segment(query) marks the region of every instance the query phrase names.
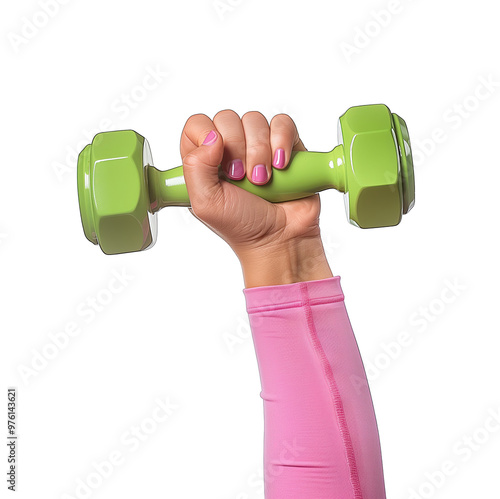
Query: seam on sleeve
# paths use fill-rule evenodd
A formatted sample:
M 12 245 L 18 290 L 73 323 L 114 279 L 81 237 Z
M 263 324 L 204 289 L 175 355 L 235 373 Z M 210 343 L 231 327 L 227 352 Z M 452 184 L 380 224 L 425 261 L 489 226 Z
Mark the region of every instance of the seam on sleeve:
M 337 385 L 334 376 L 332 368 L 328 360 L 317 335 L 311 308 L 314 300 L 310 300 L 306 283 L 301 283 L 300 288 L 309 334 L 316 352 L 319 358 L 328 383 L 338 421 L 347 461 L 354 499 L 363 499 L 358 471 L 352 442 L 344 411 L 343 405 Z

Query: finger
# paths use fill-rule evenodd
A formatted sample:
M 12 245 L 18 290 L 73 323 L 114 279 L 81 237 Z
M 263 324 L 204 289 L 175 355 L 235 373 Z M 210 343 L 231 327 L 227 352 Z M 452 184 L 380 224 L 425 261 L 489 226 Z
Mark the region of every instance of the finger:
M 239 114 L 231 110 L 223 110 L 216 114 L 213 120 L 216 127 L 223 139 L 224 143 L 224 153 L 222 161 L 223 170 L 229 179 L 240 180 L 245 176 L 245 135 Z
M 272 165 L 277 168 L 282 169 L 286 167 L 289 163 L 292 151 L 304 151 L 306 150 L 299 136 L 297 128 L 293 120 L 287 114 L 278 114 L 272 119 L 270 127 L 270 141 L 273 154 L 273 160 Z
M 210 132 L 216 128 L 212 120 L 204 114 L 197 114 L 189 117 L 185 124 L 181 135 L 180 146 L 181 157 L 183 158 L 188 154 L 201 145 L 204 139 Z
M 218 167 L 222 158 L 224 147 L 222 138 L 216 129 L 215 124 L 205 115 L 194 115 L 188 119 L 182 133 L 181 142 L 181 151 L 184 177 L 192 206 L 196 205 L 201 206 L 213 197 L 216 190 L 221 188 L 218 173 Z
M 253 111 L 247 113 L 243 116 L 241 121 L 244 129 L 246 145 L 246 172 L 247 176 L 251 182 L 257 185 L 263 185 L 268 181 L 271 175 L 271 148 L 269 140 L 270 129 L 267 120 L 261 113 Z

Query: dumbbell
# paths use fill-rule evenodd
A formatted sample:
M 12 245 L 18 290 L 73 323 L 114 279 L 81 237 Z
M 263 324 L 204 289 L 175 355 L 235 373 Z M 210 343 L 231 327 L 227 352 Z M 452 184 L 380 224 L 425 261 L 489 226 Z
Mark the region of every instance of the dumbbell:
M 246 178 L 239 180 L 227 179 L 219 165 L 220 178 L 271 202 L 276 203 L 298 199 L 332 188 L 345 194 L 345 205 L 348 221 L 357 227 L 368 228 L 395 226 L 414 205 L 415 193 L 413 164 L 410 140 L 405 121 L 382 104 L 350 107 L 340 118 L 338 124 L 339 145 L 329 152 L 293 151 L 286 169 L 273 169 L 271 178 L 266 185 L 256 186 Z M 141 251 L 154 246 L 157 234 L 157 212 L 167 206 L 191 206 L 181 166 L 165 171 L 154 168 L 149 143 L 143 136 L 131 130 L 98 133 L 90 144 L 83 149 L 78 158 L 77 177 L 80 214 L 85 235 L 89 241 L 100 246 L 105 255 Z

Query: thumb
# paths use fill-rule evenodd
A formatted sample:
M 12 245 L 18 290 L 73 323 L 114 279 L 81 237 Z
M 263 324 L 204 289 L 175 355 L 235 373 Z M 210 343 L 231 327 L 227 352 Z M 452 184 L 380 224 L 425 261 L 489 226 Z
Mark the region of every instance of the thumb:
M 183 171 L 191 205 L 198 204 L 211 198 L 221 187 L 219 176 L 219 166 L 222 160 L 224 150 L 222 136 L 215 130 L 211 130 L 205 137 L 200 145 L 189 153 L 183 159 Z

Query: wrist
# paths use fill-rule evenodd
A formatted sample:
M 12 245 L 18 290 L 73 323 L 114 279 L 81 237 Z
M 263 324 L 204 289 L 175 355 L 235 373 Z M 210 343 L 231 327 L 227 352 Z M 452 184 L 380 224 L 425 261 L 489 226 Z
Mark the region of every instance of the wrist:
M 288 284 L 299 282 L 325 279 L 333 276 L 327 260 L 321 238 L 317 237 L 290 241 L 250 250 L 237 254 L 241 264 L 246 288 L 275 285 Z

